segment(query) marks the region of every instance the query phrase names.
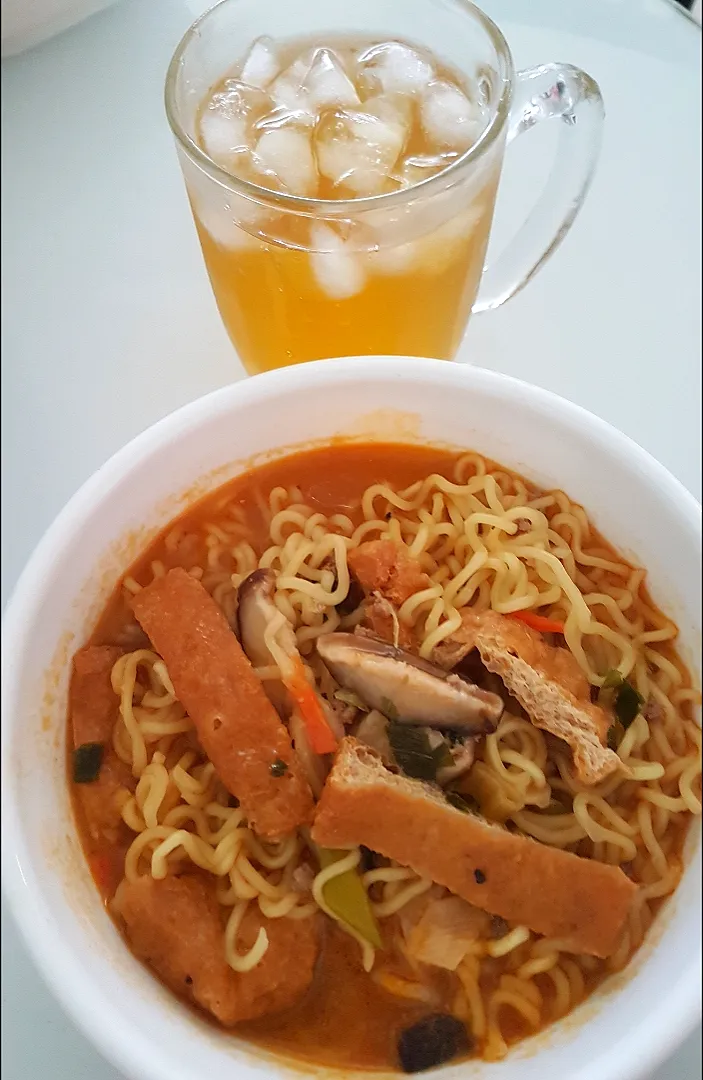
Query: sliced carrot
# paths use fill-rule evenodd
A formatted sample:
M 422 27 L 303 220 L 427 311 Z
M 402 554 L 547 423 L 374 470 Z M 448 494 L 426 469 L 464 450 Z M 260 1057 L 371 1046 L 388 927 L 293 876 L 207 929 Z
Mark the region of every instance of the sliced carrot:
M 533 612 L 522 610 L 509 613 L 509 616 L 522 622 L 533 629 L 542 633 L 549 633 L 564 634 L 564 624 L 557 620 L 551 619 Z
M 284 680 L 287 688 L 297 707 L 303 720 L 310 745 L 313 751 L 318 754 L 334 753 L 337 748 L 337 740 L 328 722 L 317 694 L 306 678 L 302 662 L 299 658 L 295 658 L 292 674 Z

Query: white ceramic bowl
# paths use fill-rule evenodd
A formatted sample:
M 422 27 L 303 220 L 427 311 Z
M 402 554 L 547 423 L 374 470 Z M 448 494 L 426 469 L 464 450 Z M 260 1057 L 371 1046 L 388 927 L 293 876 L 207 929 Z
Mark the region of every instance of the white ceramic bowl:
M 132 1080 L 203 1080 L 209 1076 L 246 1080 L 294 1075 L 283 1064 L 216 1030 L 179 1004 L 131 955 L 101 905 L 78 846 L 68 800 L 65 761 L 66 694 L 71 652 L 83 642 L 121 573 L 158 528 L 196 497 L 237 473 L 257 453 L 341 434 L 447 443 L 479 450 L 547 487 L 558 486 L 583 503 L 597 527 L 624 552 L 648 567 L 653 598 L 680 626 L 683 658 L 696 660 L 700 644 L 701 508 L 673 477 L 638 446 L 594 416 L 546 392 L 488 371 L 433 361 L 399 358 L 367 358 L 324 362 L 288 368 L 227 387 L 185 407 L 149 429 L 111 459 L 72 499 L 36 550 L 7 609 L 3 633 L 2 702 L 3 885 L 30 950 L 53 991 L 88 1037 Z M 701 833 L 697 826 L 688 842 L 686 874 L 629 970 L 605 985 L 566 1020 L 524 1044 L 500 1064 L 469 1063 L 443 1069 L 442 1080 L 541 1080 L 548 1075 L 570 1080 L 633 1080 L 658 1064 L 693 1027 L 701 1011 Z

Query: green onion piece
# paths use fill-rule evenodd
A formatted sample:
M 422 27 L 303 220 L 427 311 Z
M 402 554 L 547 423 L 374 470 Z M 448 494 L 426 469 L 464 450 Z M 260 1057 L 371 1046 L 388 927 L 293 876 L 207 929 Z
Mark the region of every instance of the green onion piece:
M 344 923 L 353 929 L 374 947 L 381 950 L 382 944 L 380 930 L 367 893 L 357 869 L 352 869 L 329 880 L 323 887 L 323 897 L 332 912 Z M 322 870 L 348 855 L 349 851 L 339 851 L 321 848 L 315 848 Z
M 644 703 L 644 699 L 632 685 L 624 679 L 618 691 L 615 703 L 615 714 L 625 730 L 630 726 L 639 713 L 641 708 Z
M 608 730 L 607 737 L 607 744 L 608 748 L 616 752 L 625 733 L 625 728 L 618 718 L 616 719 Z
M 454 761 L 449 745 L 444 741 L 431 751 L 437 769 L 451 767 Z
M 475 813 L 479 811 L 479 807 L 477 801 L 470 796 L 466 797 L 455 791 L 445 791 L 447 801 L 455 808 L 466 813 Z
M 436 752 L 432 750 L 427 733 L 420 729 L 391 720 L 388 725 L 387 732 L 388 738 L 396 763 L 405 774 L 409 777 L 431 782 L 436 780 L 438 765 Z
M 345 704 L 352 706 L 363 712 L 369 712 L 369 707 L 363 702 L 359 696 L 352 691 L 342 688 L 334 692 L 334 698 Z
M 391 721 L 397 721 L 399 717 L 398 711 L 391 700 L 385 697 L 381 699 L 381 707 L 380 711 Z
M 598 703 L 603 707 L 612 708 L 617 719 L 626 730 L 638 714 L 645 701 L 636 690 L 621 674 L 618 669 L 610 669 L 605 675 L 601 689 L 598 696 Z M 609 745 L 618 735 L 617 731 L 611 736 L 609 731 Z
M 620 687 L 623 683 L 623 677 L 618 669 L 611 669 L 605 674 L 602 686 L 605 689 L 614 689 Z
M 92 783 L 98 778 L 103 760 L 104 748 L 102 743 L 86 743 L 76 748 L 73 752 L 73 783 Z

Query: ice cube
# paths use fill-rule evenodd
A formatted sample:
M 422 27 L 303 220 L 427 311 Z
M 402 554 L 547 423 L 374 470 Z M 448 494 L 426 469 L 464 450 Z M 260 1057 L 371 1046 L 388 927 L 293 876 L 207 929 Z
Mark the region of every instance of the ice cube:
M 213 240 L 221 247 L 229 251 L 259 250 L 263 249 L 264 245 L 263 241 L 258 239 L 243 228 L 238 219 L 240 215 L 230 205 L 214 207 L 204 200 L 199 204 L 194 204 L 194 208 L 201 226 L 208 232 Z
M 252 126 L 258 118 L 272 109 L 271 99 L 262 91 L 234 79 L 227 79 L 222 90 L 215 93 L 200 117 L 200 136 L 203 148 L 213 160 L 227 168 L 231 166 L 233 157 L 243 148 L 250 147 L 253 141 Z
M 218 163 L 228 166 L 238 150 L 247 147 L 248 131 L 246 123 L 242 120 L 225 116 L 220 113 L 208 110 L 203 112 L 200 122 L 200 133 L 202 146 L 209 157 Z
M 318 178 L 309 135 L 304 131 L 291 128 L 280 128 L 265 130 L 256 144 L 254 156 L 258 168 L 265 177 L 272 178 L 282 185 L 286 191 L 299 196 L 311 196 L 315 194 Z
M 337 110 L 324 114 L 319 121 L 315 134 L 315 146 L 320 173 L 336 186 L 347 189 L 356 196 L 378 194 L 387 188 L 389 175 L 407 140 L 409 128 L 400 113 L 377 115 L 380 110 L 370 111 L 368 104 L 363 110 Z
M 310 67 L 313 55 L 312 51 L 309 50 L 298 58 L 276 78 L 269 88 L 269 92 L 276 106 L 298 115 L 299 123 L 305 123 L 309 126 L 313 126 L 317 119 L 317 111 L 311 104 L 307 94 L 303 87 L 303 83 Z
M 392 179 L 397 181 L 401 188 L 406 188 L 414 185 L 443 170 L 460 155 L 455 151 L 449 151 L 444 153 L 432 155 L 424 154 L 410 155 L 397 165 L 392 174 Z
M 337 300 L 347 299 L 357 294 L 363 289 L 366 279 L 360 255 L 353 253 L 343 239 L 330 226 L 320 222 L 313 222 L 311 229 L 311 244 L 314 249 L 310 253 L 311 267 L 318 284 L 330 299 Z
M 208 110 L 217 112 L 230 118 L 238 118 L 248 119 L 261 115 L 272 108 L 271 98 L 265 91 L 234 78 L 225 80 L 222 90 L 215 93 L 210 100 Z
M 372 96 L 366 99 L 363 107 L 364 111 L 372 113 L 388 123 L 402 127 L 408 136 L 413 123 L 413 106 L 407 95 L 389 92 L 384 94 Z
M 382 246 L 369 254 L 370 266 L 375 272 L 385 275 L 394 276 L 404 273 L 410 269 L 417 260 L 420 247 L 419 242 L 411 241 L 406 243 L 388 247 Z
M 490 209 L 482 200 L 473 200 L 468 206 L 454 214 L 421 240 L 422 247 L 421 256 L 423 271 L 427 273 L 438 274 L 445 272 L 453 263 L 465 264 L 471 247 L 472 235 Z
M 349 78 L 340 59 L 328 48 L 320 48 L 315 50 L 310 66 L 304 78 L 301 89 L 306 96 L 311 108 L 318 112 L 325 108 L 336 106 L 341 107 L 359 105 L 360 100 L 353 83 Z
M 262 36 L 253 43 L 244 61 L 241 72 L 241 81 L 251 86 L 264 90 L 273 80 L 280 71 L 280 62 L 276 46 L 273 40 L 267 36 Z
M 271 215 L 267 206 L 214 182 L 211 176 L 195 163 L 193 159 L 181 151 L 179 156 L 193 212 L 200 228 L 206 231 L 221 247 L 233 250 L 263 248 L 264 240 L 256 237 L 267 237 L 268 221 Z M 241 151 L 237 158 L 242 160 L 242 169 L 246 172 L 247 167 L 243 159 L 251 157 L 251 151 Z
M 296 128 L 303 129 L 311 126 L 309 122 L 309 115 L 303 112 L 287 109 L 284 107 L 276 107 L 273 111 L 262 117 L 255 125 L 256 132 L 260 132 L 285 128 Z
M 403 43 L 391 41 L 375 45 L 363 51 L 357 60 L 359 74 L 364 82 L 370 78 L 377 79 L 384 91 L 399 93 L 415 93 L 427 85 L 434 76 L 432 64 L 429 59 L 420 52 Z
M 471 102 L 457 86 L 443 80 L 434 80 L 427 87 L 422 96 L 420 104 L 420 118 L 422 127 L 428 140 L 440 147 L 448 147 L 457 151 L 466 151 L 478 138 L 484 125 L 480 108 Z
M 264 234 L 268 213 L 265 207 L 232 192 L 222 193 L 214 191 L 211 182 L 209 187 L 205 187 L 199 182 L 188 182 L 188 190 L 196 219 L 218 245 L 228 250 L 252 250 L 261 249 L 265 242 L 253 235 L 261 230 Z

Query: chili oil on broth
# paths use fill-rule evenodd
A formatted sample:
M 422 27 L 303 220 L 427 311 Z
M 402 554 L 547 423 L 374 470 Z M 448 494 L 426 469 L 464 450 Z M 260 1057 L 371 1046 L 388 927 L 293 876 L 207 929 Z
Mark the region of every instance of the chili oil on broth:
M 356 542 L 386 536 L 407 542 L 439 586 L 438 595 L 399 612 L 425 643 L 452 619 L 452 604 L 442 605 L 450 587 L 459 603 L 472 581 L 456 583 L 471 552 L 448 544 L 453 530 L 467 522 L 457 508 L 472 480 L 483 509 L 473 511 L 490 519 L 525 508 L 536 522 L 544 515 L 552 549 L 558 550 L 606 636 L 586 635 L 584 654 L 592 676 L 620 664 L 651 705 L 649 720 L 640 714 L 621 739 L 619 752 L 645 778 L 633 781 L 610 777 L 592 789 L 578 783 L 564 750 L 520 716 L 506 718 L 478 755 L 494 772 L 508 794 L 526 801 L 511 817 L 515 826 L 535 838 L 602 861 L 620 864 L 643 885 L 618 951 L 608 962 L 570 954 L 521 927 L 509 927 L 501 939 L 483 941 L 462 963 L 456 976 L 416 970 L 397 945 L 402 938 L 398 915 L 381 921 L 385 951 L 377 955 L 370 975 L 361 966 L 358 945 L 334 925 L 327 927 L 315 981 L 305 999 L 286 1013 L 241 1025 L 236 1030 L 256 1044 L 291 1057 L 350 1068 L 393 1068 L 397 1033 L 431 1008 L 452 1012 L 469 1023 L 480 1055 L 497 1059 L 516 1041 L 565 1015 L 612 971 L 622 969 L 642 941 L 661 901 L 675 889 L 682 867 L 682 847 L 692 815 L 699 807 L 700 733 L 692 713 L 699 698 L 674 648 L 675 628 L 650 602 L 642 571 L 627 564 L 590 526 L 583 510 L 559 492 L 543 494 L 512 473 L 476 455 L 394 444 L 338 445 L 293 455 L 267 464 L 222 486 L 169 525 L 130 569 L 102 615 L 90 643 L 147 649 L 129 607 L 135 591 L 176 565 L 196 573 L 230 619 L 236 606 L 236 584 L 259 565 L 271 565 L 285 577 L 295 543 L 308 542 L 304 565 L 314 565 L 320 540 L 331 534 Z M 309 659 L 318 633 L 353 627 L 355 612 L 342 616 L 288 590 L 277 593 L 278 606 L 295 621 L 300 651 Z M 136 834 L 123 822 L 113 845 L 95 844 L 77 806 L 80 834 L 104 900 L 108 904 L 124 870 L 124 858 Z M 405 881 L 370 886 L 373 901 L 382 903 L 416 880 L 409 871 Z M 547 778 L 550 806 L 532 804 L 535 770 Z M 492 603 L 488 576 L 468 599 L 478 609 Z M 310 577 L 318 579 L 324 557 L 338 559 L 348 541 L 331 541 Z M 564 618 L 569 604 L 562 597 L 541 611 Z M 495 536 L 495 520 L 477 524 L 477 538 Z M 445 526 L 445 537 L 430 537 L 432 515 Z M 425 1000 L 399 996 L 398 985 L 417 994 L 429 986 Z M 422 481 L 424 521 L 414 506 Z M 450 483 L 428 483 L 434 473 L 447 477 Z M 584 647 L 584 634 L 578 631 L 575 652 Z M 488 473 L 496 483 L 479 481 Z

